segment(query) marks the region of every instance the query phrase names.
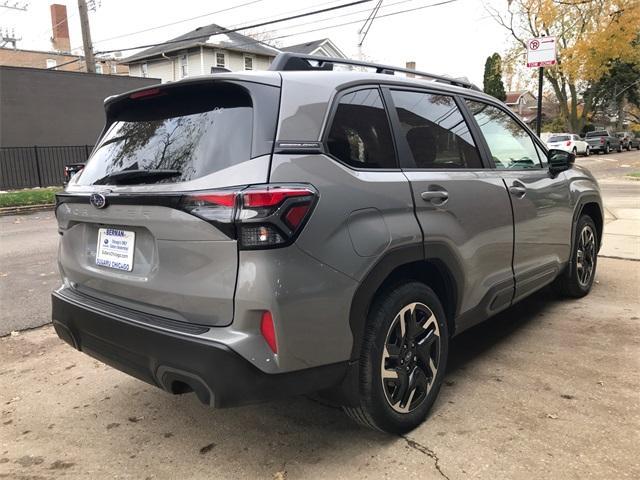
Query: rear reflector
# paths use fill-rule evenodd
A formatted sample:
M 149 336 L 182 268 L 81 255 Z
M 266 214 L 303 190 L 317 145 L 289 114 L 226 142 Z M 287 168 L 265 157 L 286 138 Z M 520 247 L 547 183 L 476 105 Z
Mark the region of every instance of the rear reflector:
M 270 311 L 264 311 L 262 314 L 260 327 L 261 333 L 263 337 L 269 346 L 273 353 L 278 353 L 275 331 L 272 315 Z

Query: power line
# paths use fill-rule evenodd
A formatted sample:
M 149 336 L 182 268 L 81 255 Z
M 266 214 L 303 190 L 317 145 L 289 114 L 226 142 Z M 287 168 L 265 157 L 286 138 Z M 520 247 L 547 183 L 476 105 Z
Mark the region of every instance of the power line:
M 299 32 L 273 37 L 269 40 L 277 40 L 319 31 L 327 30 L 360 23 L 366 19 L 364 18 L 356 20 L 342 23 Z M 428 8 L 449 4 L 460 0 L 445 0 L 436 3 L 389 13 L 382 15 L 378 15 L 376 18 L 380 19 L 414 11 L 422 10 Z M 237 48 L 263 42 L 257 41 L 253 41 L 234 46 Z M 397 3 L 403 3 L 402 1 Z
M 203 38 L 207 38 L 212 36 L 237 32 L 243 30 L 262 27 L 268 25 L 287 21 L 327 12 L 330 11 L 341 9 L 371 1 L 372 0 L 358 0 L 349 3 L 296 15 L 286 17 L 270 21 L 263 22 L 232 29 L 225 29 L 219 32 L 212 34 L 200 35 L 157 43 L 125 48 L 106 50 L 95 53 L 97 54 L 101 54 L 135 50 L 179 43 L 190 40 L 197 40 Z
M 370 12 L 369 8 L 343 14 L 336 15 L 325 18 L 318 19 L 294 25 L 286 26 L 269 30 L 262 32 L 266 34 L 303 26 L 312 24 L 316 24 L 340 18 L 352 16 L 361 13 L 366 12 Z M 414 2 L 417 0 L 402 0 L 391 3 L 382 6 L 381 9 L 384 9 L 395 5 L 402 4 L 410 2 Z
M 180 20 L 157 26 L 148 28 L 141 30 L 119 35 L 99 40 L 93 43 L 95 44 L 126 37 L 167 27 L 209 16 L 216 14 L 225 12 L 264 1 L 266 0 L 253 0 L 245 3 L 208 13 L 199 15 L 185 19 Z

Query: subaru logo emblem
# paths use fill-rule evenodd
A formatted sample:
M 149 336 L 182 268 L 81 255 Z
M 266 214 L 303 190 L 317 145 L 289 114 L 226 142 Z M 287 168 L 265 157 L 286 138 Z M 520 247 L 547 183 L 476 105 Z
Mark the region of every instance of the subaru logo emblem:
M 107 206 L 107 202 L 106 198 L 103 194 L 97 193 L 93 193 L 90 197 L 90 203 L 96 208 L 101 209 L 106 207 Z

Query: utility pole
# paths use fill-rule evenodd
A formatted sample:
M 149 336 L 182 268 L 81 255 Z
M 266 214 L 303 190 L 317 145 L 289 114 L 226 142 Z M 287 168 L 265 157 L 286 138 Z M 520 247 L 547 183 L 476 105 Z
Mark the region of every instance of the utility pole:
M 88 10 L 86 0 L 78 0 L 78 6 L 81 24 L 81 28 L 83 40 L 83 46 L 85 59 L 86 71 L 89 73 L 95 73 L 95 63 L 92 44 L 88 14 Z

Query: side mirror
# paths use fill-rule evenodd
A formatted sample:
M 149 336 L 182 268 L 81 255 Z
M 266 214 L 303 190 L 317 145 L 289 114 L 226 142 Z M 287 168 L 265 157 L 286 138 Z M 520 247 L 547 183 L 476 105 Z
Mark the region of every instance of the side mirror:
M 554 149 L 548 150 L 548 161 L 549 171 L 555 174 L 567 170 L 571 168 L 575 161 L 575 154 L 562 150 Z

